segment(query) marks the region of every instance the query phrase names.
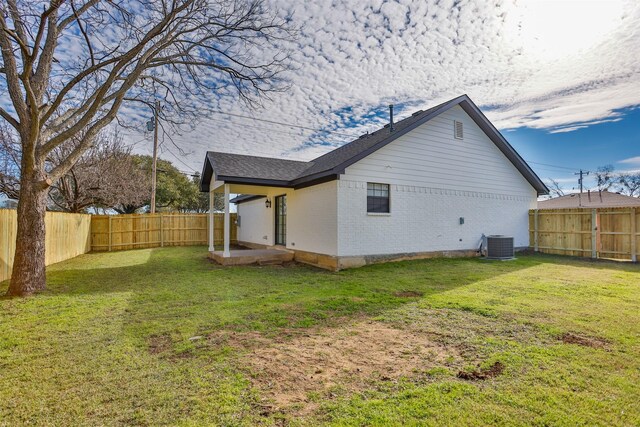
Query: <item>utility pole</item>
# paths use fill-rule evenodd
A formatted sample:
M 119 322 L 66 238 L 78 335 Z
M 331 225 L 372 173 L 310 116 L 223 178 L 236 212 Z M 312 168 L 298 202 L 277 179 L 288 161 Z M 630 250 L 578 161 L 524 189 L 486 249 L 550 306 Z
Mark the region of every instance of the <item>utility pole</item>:
M 152 187 L 151 192 L 150 213 L 154 215 L 156 208 L 156 185 L 157 163 L 158 136 L 158 118 L 160 106 L 160 102 L 156 99 L 154 110 L 154 125 L 153 123 L 154 137 L 153 155 L 152 164 Z
M 583 171 L 581 168 L 580 171 L 576 173 L 573 174 L 575 175 L 579 175 L 579 179 L 578 181 L 580 189 L 579 196 L 579 205 L 581 208 L 582 204 L 581 201 L 581 197 L 583 190 L 583 176 L 585 175 L 589 175 L 590 173 L 590 171 Z

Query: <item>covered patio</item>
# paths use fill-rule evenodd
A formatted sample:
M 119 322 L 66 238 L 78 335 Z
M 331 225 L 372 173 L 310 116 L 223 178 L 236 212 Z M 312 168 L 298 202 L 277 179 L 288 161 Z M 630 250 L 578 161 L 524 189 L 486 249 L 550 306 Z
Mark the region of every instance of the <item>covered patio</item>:
M 312 166 L 310 162 L 209 151 L 206 155 L 200 182 L 200 191 L 209 193 L 210 226 L 208 239 L 209 243 L 209 257 L 224 265 L 234 265 L 256 263 L 274 263 L 292 260 L 299 250 L 294 250 L 295 242 L 287 240 L 287 198 L 293 196 L 295 190 L 309 185 L 298 180 Z M 238 239 L 238 244 L 252 249 L 231 249 L 230 194 L 240 195 L 250 198 L 265 198 L 264 205 L 259 206 L 260 213 L 256 215 L 247 215 L 250 219 L 260 218 L 261 224 L 252 222 L 242 225 L 238 214 L 238 227 L 245 225 L 245 241 Z M 214 194 L 222 194 L 224 202 L 223 211 L 224 224 L 223 229 L 223 247 L 221 251 L 215 249 L 213 220 L 214 216 Z M 308 202 L 304 201 L 298 206 L 307 206 Z M 252 235 L 246 233 L 253 225 Z M 317 174 L 312 177 L 317 179 Z
M 230 223 L 231 219 L 230 212 L 230 194 L 241 194 L 257 196 L 267 196 L 270 187 L 263 186 L 225 183 L 224 181 L 212 181 L 209 193 L 209 227 L 208 240 L 209 258 L 224 266 L 257 264 L 261 265 L 276 264 L 292 261 L 294 257 L 294 253 L 281 246 L 275 246 L 260 248 L 237 247 L 231 248 Z M 223 250 L 216 250 L 214 243 L 214 220 L 215 216 L 214 197 L 216 193 L 224 195 L 224 207 L 223 216 L 224 220 L 223 233 Z

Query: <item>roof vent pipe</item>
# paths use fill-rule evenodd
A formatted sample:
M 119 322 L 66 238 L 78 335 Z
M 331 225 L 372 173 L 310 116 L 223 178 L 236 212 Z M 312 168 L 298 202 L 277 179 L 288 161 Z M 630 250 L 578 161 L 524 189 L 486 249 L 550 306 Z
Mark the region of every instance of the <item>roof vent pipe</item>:
M 390 119 L 390 124 L 389 129 L 390 133 L 394 131 L 393 113 L 393 104 L 391 104 L 389 105 Z

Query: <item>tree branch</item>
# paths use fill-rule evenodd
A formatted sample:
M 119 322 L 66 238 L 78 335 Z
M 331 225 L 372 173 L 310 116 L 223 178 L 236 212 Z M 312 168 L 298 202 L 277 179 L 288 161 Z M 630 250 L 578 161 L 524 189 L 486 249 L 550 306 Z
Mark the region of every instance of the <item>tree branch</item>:
M 20 83 L 20 78 L 11 43 L 6 33 L 7 27 L 2 10 L 0 10 L 0 48 L 3 60 L 8 91 L 15 109 L 21 121 L 25 120 L 27 115 L 27 107 L 24 101 Z
M 14 129 L 19 130 L 19 121 L 9 114 L 6 110 L 1 107 L 0 108 L 0 117 L 1 117 L 11 125 Z
M 88 50 L 89 50 L 90 58 L 92 66 L 95 66 L 95 58 L 93 48 L 88 35 L 81 23 L 80 18 L 74 4 L 74 0 L 70 0 L 70 4 L 74 15 L 78 24 L 79 29 L 85 40 Z
M 73 14 L 62 20 L 60 22 L 58 25 L 58 29 L 61 31 L 65 29 L 65 28 L 87 12 L 103 0 L 90 0 L 78 9 Z
M 51 2 L 50 8 L 42 15 L 40 22 L 40 26 L 34 46 L 34 51 L 32 60 L 35 61 L 37 57 L 40 44 L 44 31 L 44 24 L 46 20 L 47 33 L 45 41 L 35 73 L 33 77 L 33 84 L 38 100 L 38 108 L 43 96 L 51 72 L 51 68 L 53 60 L 53 56 L 57 43 L 58 36 L 57 17 L 57 13 L 64 0 L 57 0 Z

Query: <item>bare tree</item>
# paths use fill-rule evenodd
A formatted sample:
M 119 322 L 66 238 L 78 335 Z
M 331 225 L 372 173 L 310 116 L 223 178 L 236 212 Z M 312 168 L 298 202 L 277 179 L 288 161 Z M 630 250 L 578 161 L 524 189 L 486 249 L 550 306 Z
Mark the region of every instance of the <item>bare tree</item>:
M 8 92 L 12 108 L 0 108 L 0 117 L 15 129 L 21 148 L 20 199 L 18 205 L 18 227 L 15 259 L 8 295 L 29 295 L 45 287 L 45 229 L 44 218 L 49 187 L 65 175 L 90 147 L 94 137 L 113 121 L 125 103 L 136 101 L 151 104 L 160 93 L 174 110 L 162 113 L 194 113 L 206 97 L 234 96 L 250 104 L 271 91 L 284 89 L 279 76 L 287 68 L 288 58 L 281 48 L 281 41 L 290 38 L 289 17 L 268 10 L 261 0 L 0 0 L 0 86 Z M 83 136 L 56 166 L 46 169 L 46 160 L 53 151 L 81 133 Z
M 548 178 L 548 182 L 547 184 L 550 191 L 552 197 L 560 197 L 565 195 L 564 189 L 561 186 L 558 181 L 552 178 Z
M 54 208 L 68 212 L 84 212 L 90 207 L 115 208 L 120 206 L 135 205 L 144 205 L 148 198 L 150 181 L 145 173 L 139 167 L 131 153 L 131 149 L 125 146 L 121 138 L 116 134 L 107 134 L 103 132 L 97 136 L 95 141 L 91 147 L 66 174 L 51 186 L 49 193 L 49 198 Z M 50 160 L 53 165 L 57 165 L 67 157 L 75 145 L 73 142 L 56 148 L 50 155 Z
M 617 183 L 619 188 L 622 193 L 627 195 L 636 197 L 640 197 L 640 172 L 623 172 L 618 175 L 617 179 Z
M 20 145 L 7 125 L 0 124 L 0 193 L 6 196 L 10 199 L 18 200 L 19 196 Z
M 602 191 L 609 190 L 616 182 L 616 176 L 614 172 L 614 166 L 609 164 L 610 165 L 606 165 L 598 167 L 594 173 L 596 178 L 597 190 Z
M 70 212 L 83 212 L 90 207 L 112 208 L 123 205 L 143 205 L 147 203 L 150 184 L 150 178 L 139 166 L 129 147 L 125 146 L 118 134 L 102 131 L 92 142 L 91 146 L 64 176 L 50 186 L 49 191 L 48 208 Z M 16 142 L 9 132 L 0 132 L 0 193 L 14 200 L 20 199 L 21 153 L 20 144 Z M 68 142 L 54 149 L 46 159 L 45 166 L 48 171 L 64 160 L 75 146 L 76 139 L 84 137 L 81 133 Z

